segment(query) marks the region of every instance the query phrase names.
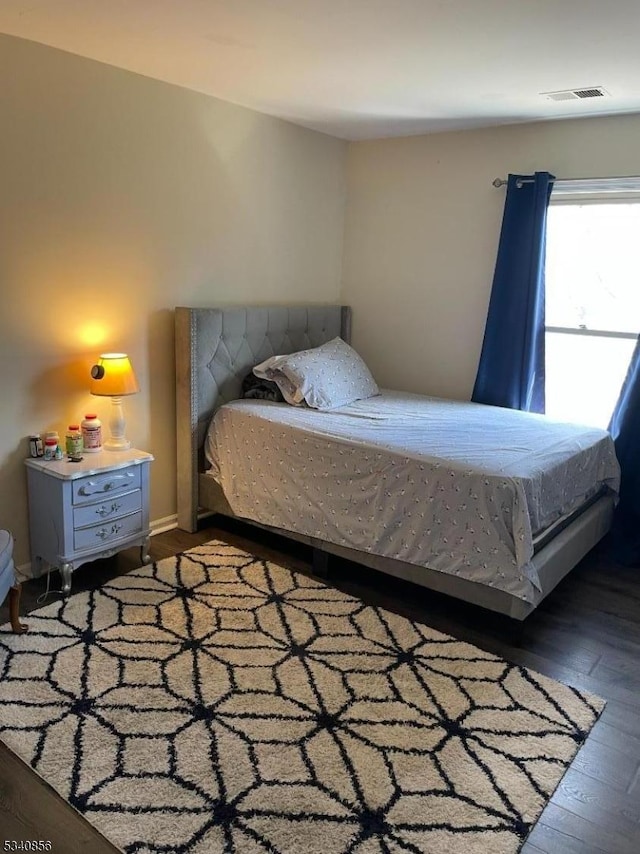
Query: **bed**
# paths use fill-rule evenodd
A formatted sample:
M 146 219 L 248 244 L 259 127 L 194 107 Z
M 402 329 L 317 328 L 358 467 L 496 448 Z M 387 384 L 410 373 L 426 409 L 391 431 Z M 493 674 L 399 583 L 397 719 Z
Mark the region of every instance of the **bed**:
M 175 309 L 178 460 L 178 525 L 193 532 L 200 513 L 211 512 L 237 517 L 311 545 L 316 555 L 335 554 L 522 621 L 610 528 L 619 474 L 611 440 L 601 431 L 582 430 L 527 414 L 382 390 L 382 394 L 327 413 L 264 401 L 239 400 L 242 377 L 255 365 L 272 356 L 317 347 L 337 337 L 350 341 L 350 310 L 342 306 Z M 501 456 L 486 452 L 492 441 L 501 446 Z M 335 496 L 325 507 L 328 482 Z M 425 452 L 423 437 L 428 434 L 430 444 Z

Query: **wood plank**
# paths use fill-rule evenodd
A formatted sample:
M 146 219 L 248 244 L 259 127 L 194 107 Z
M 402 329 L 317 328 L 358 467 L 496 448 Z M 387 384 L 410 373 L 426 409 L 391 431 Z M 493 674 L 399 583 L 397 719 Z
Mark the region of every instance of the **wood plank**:
M 608 705 L 598 721 L 589 735 L 589 741 L 599 742 L 619 752 L 624 752 L 637 758 L 640 764 L 640 734 L 634 735 L 628 733 L 609 722 L 609 718 L 606 714 L 610 706 Z M 636 724 L 640 730 L 640 720 L 636 717 Z M 634 712 L 634 716 L 640 717 L 640 710 Z M 613 708 L 613 703 L 610 704 Z
M 640 767 L 634 779 L 631 783 L 628 789 L 628 794 L 633 798 L 636 803 L 640 803 Z
M 586 619 L 582 615 L 579 619 L 573 611 L 552 614 L 544 610 L 544 602 L 540 609 L 531 616 L 535 619 L 535 629 L 532 633 L 531 639 L 532 643 L 546 643 L 547 648 L 556 646 L 558 656 L 565 647 L 570 648 L 575 646 L 595 654 L 600 654 L 608 649 L 618 652 L 623 650 L 632 655 L 638 655 L 640 651 L 640 644 L 627 637 L 621 637 L 619 630 L 611 634 L 605 633 L 593 634 L 592 619 Z
M 574 636 L 569 638 L 560 636 L 556 632 L 553 637 L 544 640 L 539 637 L 531 638 L 527 643 L 527 650 L 536 655 L 560 665 L 572 671 L 586 676 L 591 675 L 603 657 L 602 649 L 590 648 Z
M 640 648 L 636 654 L 625 653 L 623 649 L 612 650 L 606 649 L 592 671 L 592 675 L 603 682 L 622 686 L 634 690 L 640 681 Z
M 640 702 L 630 703 L 608 698 L 607 704 L 601 716 L 600 721 L 604 722 L 619 730 L 622 733 L 636 739 L 640 739 Z M 602 694 L 606 698 L 608 691 L 603 689 Z
M 628 793 L 618 791 L 608 787 L 604 789 L 599 780 L 586 775 L 579 770 L 574 763 L 564 776 L 553 797 L 553 803 L 564 808 L 589 821 L 608 826 L 614 825 L 617 832 L 623 836 L 630 842 L 640 843 L 640 801 Z
M 2 840 L 14 840 L 18 841 L 39 840 L 51 842 L 51 851 L 67 854 L 85 854 L 90 851 L 94 854 L 120 854 L 118 849 L 109 842 L 20 759 L 0 742 L 0 827 L 2 831 Z
M 573 762 L 573 766 L 591 779 L 598 780 L 604 793 L 607 789 L 612 789 L 621 794 L 627 792 L 635 778 L 640 764 L 640 760 L 636 755 L 607 746 L 588 737 L 585 743 L 578 752 Z
M 615 825 L 607 823 L 602 825 L 588 820 L 577 814 L 558 805 L 553 800 L 545 809 L 541 818 L 530 835 L 530 842 L 549 854 L 604 854 L 638 854 L 638 839 L 631 841 L 619 833 Z
M 599 847 L 584 838 L 585 834 L 577 837 L 560 830 L 555 826 L 547 824 L 541 819 L 530 834 L 527 843 L 533 846 L 535 851 L 540 851 L 544 854 L 616 854 L 612 849 Z M 524 854 L 525 848 L 521 849 Z

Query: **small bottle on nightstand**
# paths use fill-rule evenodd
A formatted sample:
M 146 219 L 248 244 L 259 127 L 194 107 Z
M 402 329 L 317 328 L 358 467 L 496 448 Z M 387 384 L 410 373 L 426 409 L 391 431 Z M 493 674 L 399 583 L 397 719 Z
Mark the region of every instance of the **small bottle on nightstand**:
M 42 457 L 44 454 L 44 448 L 42 440 L 40 434 L 31 434 L 29 438 L 30 456 L 34 458 Z
M 58 441 L 55 437 L 47 435 L 45 438 L 44 447 L 44 460 L 53 460 L 55 457 L 55 453 L 58 446 Z
M 83 446 L 83 439 L 79 424 L 69 425 L 65 440 L 65 445 L 66 453 L 69 458 L 77 458 L 82 456 Z
M 98 453 L 102 451 L 101 423 L 96 414 L 86 414 L 84 419 L 81 423 L 83 450 L 89 453 Z

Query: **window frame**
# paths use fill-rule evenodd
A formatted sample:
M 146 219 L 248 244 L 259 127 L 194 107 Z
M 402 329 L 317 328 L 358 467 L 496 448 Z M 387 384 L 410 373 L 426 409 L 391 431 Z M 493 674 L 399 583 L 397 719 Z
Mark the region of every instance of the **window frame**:
M 571 182 L 565 181 L 562 188 L 555 198 L 552 190 L 548 206 L 577 206 L 623 204 L 631 204 L 640 205 L 640 178 L 637 178 L 633 188 L 610 190 L 605 189 L 608 179 L 598 179 L 598 188 L 592 187 L 588 190 L 583 188 L 576 192 L 571 192 L 567 189 Z M 544 331 L 545 341 L 548 333 L 552 334 L 589 337 L 602 340 L 607 339 L 612 339 L 638 341 L 640 337 L 640 329 L 636 332 L 590 328 L 584 325 L 576 326 L 566 326 L 548 325 L 545 320 Z M 615 185 L 621 179 L 610 179 L 611 186 Z
M 599 190 L 584 191 L 578 192 L 561 191 L 555 199 L 552 191 L 548 206 L 569 206 L 615 203 L 627 204 L 634 203 L 640 205 L 640 190 L 615 191 Z M 592 336 L 604 338 L 630 339 L 637 340 L 640 336 L 640 329 L 637 333 L 594 329 L 584 326 L 577 327 L 551 326 L 545 323 L 544 332 Z M 613 183 L 619 179 L 600 179 L 604 182 L 609 180 Z

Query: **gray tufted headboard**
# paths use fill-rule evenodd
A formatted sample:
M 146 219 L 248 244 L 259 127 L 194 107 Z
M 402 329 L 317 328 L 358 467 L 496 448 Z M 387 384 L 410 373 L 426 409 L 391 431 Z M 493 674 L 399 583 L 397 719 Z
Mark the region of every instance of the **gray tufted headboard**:
M 239 397 L 242 379 L 253 366 L 273 355 L 284 354 L 320 345 L 339 335 L 346 341 L 350 341 L 350 309 L 345 306 L 317 306 L 237 307 L 202 309 L 182 307 L 175 308 L 176 354 L 177 471 L 178 477 L 178 523 L 181 528 L 192 531 L 196 528 L 198 505 L 198 473 L 204 469 L 202 449 L 208 425 L 215 410 L 224 403 Z

